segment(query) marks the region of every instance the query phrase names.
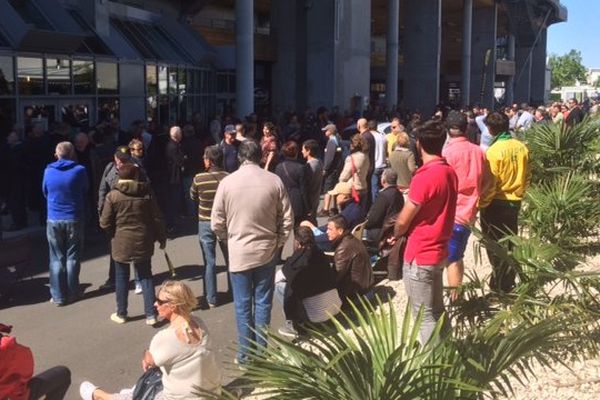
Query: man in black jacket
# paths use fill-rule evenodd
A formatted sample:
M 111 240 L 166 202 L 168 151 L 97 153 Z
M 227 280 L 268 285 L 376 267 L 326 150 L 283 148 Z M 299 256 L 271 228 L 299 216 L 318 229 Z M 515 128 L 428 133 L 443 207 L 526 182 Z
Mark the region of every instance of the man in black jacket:
M 182 191 L 182 175 L 186 158 L 181 144 L 182 140 L 182 132 L 180 126 L 172 126 L 169 132 L 170 139 L 166 147 L 166 158 L 169 180 L 168 192 L 169 196 L 169 203 L 166 209 L 166 215 L 167 231 L 172 234 L 175 229 L 175 223 L 183 202 Z
M 281 269 L 276 275 L 276 287 L 275 292 L 283 307 L 286 325 L 278 330 L 281 335 L 293 337 L 298 336 L 294 325 L 307 321 L 314 323 L 324 322 L 339 312 L 341 305 L 341 301 L 336 286 L 336 274 L 330 265 L 329 260 L 316 245 L 312 231 L 309 227 L 300 226 L 295 231 L 294 252 Z
M 378 241 L 380 236 L 381 229 L 387 219 L 401 210 L 404 204 L 404 200 L 402 195 L 396 186 L 397 174 L 392 168 L 386 168 L 382 175 L 381 182 L 383 189 L 380 190 L 375 202 L 370 209 L 368 213 L 366 222 L 364 227 L 367 233 L 367 239 L 370 241 Z

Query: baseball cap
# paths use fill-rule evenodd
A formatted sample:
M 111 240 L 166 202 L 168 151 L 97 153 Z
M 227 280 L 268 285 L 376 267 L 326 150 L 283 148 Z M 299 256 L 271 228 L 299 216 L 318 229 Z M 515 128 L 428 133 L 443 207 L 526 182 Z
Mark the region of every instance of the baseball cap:
M 230 124 L 231 125 L 226 125 L 224 129 L 224 133 L 236 133 L 235 126 Z
M 332 130 L 332 131 L 337 133 L 337 128 L 335 124 L 329 124 L 327 125 L 320 130 L 325 131 Z
M 454 128 L 463 131 L 467 128 L 467 119 L 465 115 L 459 111 L 453 110 L 448 115 L 446 119 L 446 126 L 449 128 Z

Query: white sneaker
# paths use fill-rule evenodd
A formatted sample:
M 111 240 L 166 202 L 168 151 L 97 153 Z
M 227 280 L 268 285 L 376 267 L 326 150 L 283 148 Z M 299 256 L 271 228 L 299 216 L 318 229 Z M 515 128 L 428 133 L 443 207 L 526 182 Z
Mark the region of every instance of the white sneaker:
M 87 381 L 83 381 L 80 386 L 80 395 L 83 400 L 93 400 L 93 393 L 98 387 L 93 385 L 91 382 Z
M 152 318 L 146 318 L 146 325 L 151 326 L 153 326 L 157 324 L 157 319 L 154 317 L 150 317 Z
M 142 289 L 141 284 L 136 282 L 135 284 L 135 288 L 134 293 L 136 294 L 140 294 L 142 293 Z
M 127 317 L 120 316 L 116 313 L 112 313 L 114 314 L 111 314 L 110 319 L 114 322 L 119 324 L 123 324 L 127 322 Z

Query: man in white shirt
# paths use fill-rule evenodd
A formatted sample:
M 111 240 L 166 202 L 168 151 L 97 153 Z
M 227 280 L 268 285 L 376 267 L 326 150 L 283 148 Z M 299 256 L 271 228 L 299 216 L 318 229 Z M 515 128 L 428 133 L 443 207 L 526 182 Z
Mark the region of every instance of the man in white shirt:
M 386 162 L 387 141 L 385 135 L 377 130 L 377 122 L 374 120 L 370 120 L 368 124 L 369 129 L 374 139 L 375 147 L 374 157 L 375 155 L 374 170 L 371 179 L 371 189 L 372 203 L 374 203 L 381 188 L 381 176 L 387 165 Z

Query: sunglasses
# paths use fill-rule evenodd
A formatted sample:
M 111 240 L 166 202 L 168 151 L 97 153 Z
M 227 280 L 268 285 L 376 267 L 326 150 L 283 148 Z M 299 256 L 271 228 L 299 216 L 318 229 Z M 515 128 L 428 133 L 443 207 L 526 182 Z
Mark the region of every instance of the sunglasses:
M 163 300 L 157 297 L 155 300 L 158 305 L 163 305 L 170 302 L 169 300 Z

